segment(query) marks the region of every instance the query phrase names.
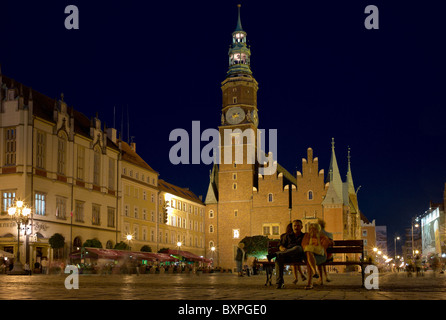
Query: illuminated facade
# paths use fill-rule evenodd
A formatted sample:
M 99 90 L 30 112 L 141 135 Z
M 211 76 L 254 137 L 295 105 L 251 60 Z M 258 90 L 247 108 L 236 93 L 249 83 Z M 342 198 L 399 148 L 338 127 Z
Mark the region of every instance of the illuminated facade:
M 188 189 L 180 188 L 158 179 L 159 175 L 136 152 L 136 145 L 127 143 L 117 138 L 116 130 L 102 125 L 98 115 L 90 119 L 67 105 L 62 94 L 61 99 L 51 99 L 1 74 L 0 69 L 0 187 L 1 195 L 0 230 L 0 249 L 13 253 L 17 253 L 17 228 L 6 212 L 19 199 L 32 208 L 30 222 L 20 239 L 20 260 L 31 265 L 45 257 L 53 259 L 53 251 L 49 244 L 50 237 L 59 232 L 65 239 L 62 258 L 67 259 L 69 252 L 79 250 L 86 240 L 98 239 L 104 248 L 113 248 L 122 241 L 130 245 L 133 251 L 147 245 L 155 252 L 162 248 L 176 249 L 178 241 L 182 241 L 182 249 L 204 256 L 204 203 Z M 169 219 L 166 224 L 163 218 L 162 207 L 166 200 L 174 203 L 169 212 Z M 126 237 L 132 235 L 131 240 Z
M 263 164 L 248 161 L 248 150 L 257 150 L 259 115 L 257 100 L 258 82 L 253 78 L 250 64 L 251 51 L 247 44 L 247 33 L 242 29 L 239 6 L 237 25 L 232 35 L 232 43 L 228 52 L 229 66 L 226 78 L 221 84 L 222 96 L 221 125 L 219 129 L 223 143 L 219 149 L 220 163 L 213 166 L 206 198 L 206 257 L 211 258 L 210 248 L 215 247 L 213 254 L 216 264 L 225 268 L 235 268 L 235 254 L 237 245 L 245 236 L 265 235 L 271 238 L 279 238 L 280 234 L 284 233 L 288 224 L 295 219 L 301 219 L 306 229 L 307 224 L 321 218 L 325 220 L 327 231 L 332 232 L 335 239 L 361 239 L 360 214 L 350 167 L 350 151 L 349 153 L 347 178 L 345 182 L 341 179 L 335 153 L 334 142 L 332 140 L 332 154 L 328 175 L 324 181 L 324 170 L 319 168 L 319 159 L 314 157 L 312 148 L 307 148 L 307 158 L 302 160 L 302 172 L 291 173 L 277 163 L 277 171 L 271 175 L 262 173 Z M 228 128 L 232 130 L 231 141 L 224 138 Z M 236 149 L 243 150 L 243 156 L 237 160 Z M 233 161 L 225 161 L 225 154 L 231 152 L 231 156 Z M 244 132 L 252 132 L 252 139 Z
M 155 253 L 157 248 L 157 241 L 156 232 L 158 223 L 157 219 L 158 211 L 158 178 L 159 174 L 148 165 L 136 152 L 136 143 L 130 145 L 123 141 L 118 141 L 121 150 L 122 158 L 122 168 L 121 173 L 122 193 L 121 202 L 122 204 L 120 232 L 119 239 L 129 245 L 132 250 L 138 251 L 144 246 L 149 246 Z M 130 235 L 131 239 L 126 238 Z
M 178 249 L 188 251 L 200 256 L 205 256 L 205 239 L 204 235 L 205 221 L 204 216 L 205 206 L 201 199 L 188 189 L 178 187 L 163 180 L 159 180 L 159 202 L 160 206 L 159 215 L 158 244 L 160 248 L 165 248 Z
M 23 230 L 20 243 L 21 262 L 39 262 L 44 257 L 52 258 L 52 253 L 48 241 L 53 234 L 60 233 L 65 237 L 65 254 L 71 250 L 81 246 L 85 240 L 96 238 L 106 247 L 115 243 L 118 236 L 118 218 L 117 220 L 119 189 L 119 149 L 110 139 L 110 132 L 103 128 L 97 116 L 89 119 L 67 105 L 62 94 L 61 99 L 51 99 L 4 76 L 0 73 L 0 169 L 0 186 L 2 206 L 0 217 L 0 248 L 6 251 L 17 253 L 17 242 L 16 227 L 7 214 L 8 207 L 14 204 L 15 200 L 22 200 L 33 209 L 27 229 Z

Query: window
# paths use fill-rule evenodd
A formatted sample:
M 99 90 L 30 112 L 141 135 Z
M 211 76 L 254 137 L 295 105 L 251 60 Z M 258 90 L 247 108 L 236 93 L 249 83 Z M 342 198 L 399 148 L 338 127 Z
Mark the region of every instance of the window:
M 135 205 L 134 210 L 134 218 L 139 218 L 138 209 Z
M 237 97 L 233 97 L 233 103 L 236 104 L 237 102 Z
M 237 183 L 234 183 L 233 186 L 233 190 L 236 190 L 237 188 Z
M 144 227 L 142 229 L 142 240 L 145 241 L 147 240 L 147 229 L 148 228 Z
M 214 218 L 214 212 L 215 211 L 211 210 L 209 212 L 209 218 Z
M 214 242 L 215 241 L 209 241 L 209 247 L 211 250 L 214 246 L 215 248 Z
M 147 209 L 144 208 L 142 211 L 142 218 L 143 220 L 147 220 Z
M 80 201 L 76 201 L 75 204 L 75 221 L 78 222 L 84 222 L 84 202 Z
M 66 198 L 57 196 L 56 199 L 56 218 L 65 220 L 66 218 L 66 206 L 67 200 Z
M 238 215 L 238 210 L 234 210 L 234 217 L 237 217 Z
M 57 169 L 57 173 L 61 175 L 65 175 L 66 167 L 66 158 L 67 140 L 66 135 L 62 132 L 61 132 L 58 138 L 58 152 Z
M 213 233 L 214 231 L 214 227 L 215 226 L 211 225 L 209 227 L 209 233 Z
M 147 200 L 147 192 L 145 191 L 143 191 L 143 200 Z
M 237 180 L 237 173 L 233 173 L 233 180 Z
M 95 225 L 100 225 L 100 205 L 94 204 L 92 206 L 92 224 Z
M 107 210 L 107 227 L 115 227 L 115 208 L 111 207 L 108 207 Z
M 114 159 L 110 158 L 109 159 L 109 166 L 108 183 L 108 187 L 110 190 L 114 190 L 114 186 L 115 180 L 114 176 L 115 168 L 115 163 Z
M 45 215 L 46 203 L 46 195 L 42 193 L 35 193 L 34 210 L 36 215 L 40 215 L 43 216 Z
M 45 145 L 45 133 L 41 131 L 37 131 L 36 141 L 37 146 L 36 155 L 36 167 L 41 169 L 45 169 L 45 150 L 46 152 Z
M 308 193 L 308 200 L 313 200 L 313 192 L 310 190 Z
M 151 221 L 154 222 L 155 222 L 154 211 L 151 211 Z
M 77 179 L 82 180 L 84 180 L 84 175 L 85 157 L 85 148 L 79 145 L 78 144 L 77 162 Z
M 94 155 L 93 174 L 93 184 L 99 186 L 100 184 L 100 158 L 101 154 L 99 146 L 96 146 L 94 150 Z
M 4 191 L 2 195 L 2 210 L 3 212 L 7 212 L 9 207 L 12 207 L 10 206 L 14 205 L 15 197 L 15 191 Z
M 135 224 L 133 227 L 133 234 L 134 240 L 138 240 L 139 238 L 139 226 Z
M 267 235 L 278 236 L 280 235 L 280 229 L 279 224 L 273 223 L 269 223 L 267 224 L 263 224 L 263 228 L 262 226 L 263 231 L 263 235 Z
M 362 236 L 365 237 L 367 237 L 367 230 L 363 230 L 362 232 Z
M 5 131 L 5 165 L 8 166 L 15 165 L 16 163 L 16 129 L 14 128 L 6 128 Z
M 124 210 L 125 216 L 127 216 L 128 218 L 129 214 L 129 206 L 127 204 L 124 206 Z
M 239 239 L 240 237 L 240 229 L 234 229 L 232 230 L 233 238 L 235 239 Z
M 268 202 L 273 202 L 273 195 L 274 194 L 270 193 L 268 195 Z

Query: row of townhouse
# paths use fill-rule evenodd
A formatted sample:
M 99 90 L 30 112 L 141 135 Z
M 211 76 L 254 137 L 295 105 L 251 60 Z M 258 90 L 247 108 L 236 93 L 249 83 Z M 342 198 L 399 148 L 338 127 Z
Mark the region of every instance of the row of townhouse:
M 67 258 L 71 251 L 76 251 L 89 239 L 98 239 L 105 248 L 113 248 L 122 241 L 130 245 L 132 250 L 139 250 L 143 246 L 150 246 L 154 252 L 162 248 L 174 248 L 181 245 L 183 249 L 199 255 L 205 255 L 204 234 L 204 203 L 188 189 L 175 186 L 159 179 L 159 173 L 152 169 L 136 152 L 136 145 L 127 143 L 118 138 L 116 129 L 103 126 L 97 114 L 90 119 L 66 104 L 62 94 L 60 99 L 52 99 L 3 75 L 0 70 L 0 181 L 1 200 L 0 221 L 0 249 L 15 254 L 19 252 L 21 261 L 40 262 L 43 257 L 53 258 L 54 253 L 48 241 L 56 233 L 62 234 L 65 240 L 63 257 Z M 18 231 L 17 225 L 8 214 L 8 208 L 15 204 L 17 200 L 21 200 L 32 209 L 29 222 Z M 128 241 L 127 235 L 133 235 Z

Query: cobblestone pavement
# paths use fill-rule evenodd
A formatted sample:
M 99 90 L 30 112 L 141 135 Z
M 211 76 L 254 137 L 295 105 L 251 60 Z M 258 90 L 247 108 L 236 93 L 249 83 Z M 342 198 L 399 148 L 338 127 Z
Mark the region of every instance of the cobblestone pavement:
M 305 282 L 299 281 L 297 285 L 292 284 L 292 278 L 289 274 L 285 276 L 285 288 L 280 290 L 272 286 L 264 286 L 266 276 L 260 275 L 248 277 L 238 277 L 234 274 L 155 274 L 133 275 L 79 275 L 79 289 L 73 289 L 69 290 L 65 288 L 65 280 L 68 275 L 42 275 L 22 276 L 0 275 L 0 300 L 156 300 L 446 300 L 446 274 L 434 274 L 428 272 L 422 277 L 409 277 L 404 273 L 390 273 L 380 274 L 379 281 L 379 289 L 368 290 L 361 287 L 361 274 L 331 274 L 333 281 L 322 286 L 315 286 L 313 290 L 304 290 Z

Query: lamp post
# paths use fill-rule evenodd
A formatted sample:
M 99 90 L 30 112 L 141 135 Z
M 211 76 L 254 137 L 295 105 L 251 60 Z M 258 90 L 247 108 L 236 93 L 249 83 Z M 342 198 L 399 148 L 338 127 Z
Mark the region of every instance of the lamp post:
M 25 206 L 23 201 L 18 200 L 15 206 L 11 206 L 8 210 L 8 214 L 12 220 L 14 220 L 17 224 L 17 234 L 18 232 L 17 241 L 17 255 L 13 268 L 9 274 L 13 274 L 15 275 L 22 274 L 26 274 L 26 273 L 20 260 L 20 228 L 21 224 L 26 225 L 28 223 L 29 217 L 31 213 L 31 209 L 29 207 Z
M 179 240 L 177 243 L 179 255 L 180 262 L 179 260 L 179 265 L 181 265 L 181 259 L 182 261 L 181 256 L 181 248 L 182 244 Z
M 399 238 L 401 237 L 397 236 L 394 238 L 395 249 L 394 260 L 396 263 L 396 258 L 397 254 L 396 250 L 397 252 L 396 245 L 396 241 L 401 239 Z
M 211 255 L 212 259 L 212 264 L 213 266 L 214 258 L 214 253 L 216 248 L 214 247 L 216 246 L 212 246 L 211 248 L 212 256 Z
M 414 231 L 414 227 L 417 228 L 419 227 L 419 224 L 417 223 L 414 224 L 414 221 L 412 220 L 411 232 L 412 240 L 412 258 L 413 260 L 415 251 L 414 246 L 414 237 L 413 235 Z
M 131 250 L 130 243 L 131 239 L 132 241 L 133 236 L 130 234 L 129 233 L 126 237 L 126 238 L 128 242 L 129 252 Z

